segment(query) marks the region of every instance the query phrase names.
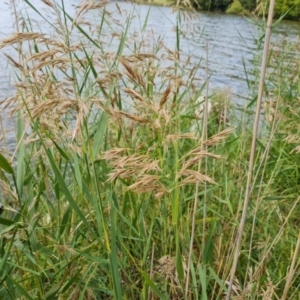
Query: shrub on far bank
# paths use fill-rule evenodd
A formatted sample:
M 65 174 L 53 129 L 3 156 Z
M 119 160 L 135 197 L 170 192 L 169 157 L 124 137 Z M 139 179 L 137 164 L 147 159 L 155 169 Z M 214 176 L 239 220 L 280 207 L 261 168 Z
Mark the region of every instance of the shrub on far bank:
M 229 7 L 226 11 L 226 13 L 231 14 L 247 14 L 247 12 L 243 7 L 239 1 L 240 0 L 235 0 Z
M 257 4 L 256 1 L 250 0 L 239 0 L 240 3 L 245 10 L 247 10 L 251 11 L 255 10 Z

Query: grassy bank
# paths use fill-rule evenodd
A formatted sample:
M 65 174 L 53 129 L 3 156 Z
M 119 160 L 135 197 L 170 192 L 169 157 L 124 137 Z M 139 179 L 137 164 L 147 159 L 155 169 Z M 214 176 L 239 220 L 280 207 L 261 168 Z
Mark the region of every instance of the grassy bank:
M 82 5 L 72 17 L 62 5 L 44 0 L 48 11 L 57 18 L 49 24 L 52 34 L 33 28 L 34 20 L 17 14 L 19 33 L 0 41 L 0 49 L 13 46 L 15 53 L 9 52 L 7 59 L 14 67 L 16 92 L 1 103 L 16 116 L 16 131 L 17 145 L 14 153 L 4 152 L 0 155 L 0 195 L 5 208 L 0 220 L 0 299 L 225 299 L 246 187 L 249 155 L 252 136 L 252 106 L 237 116 L 229 94 L 222 91 L 211 96 L 212 111 L 209 115 L 203 107 L 207 100 L 196 101 L 206 93 L 206 86 L 195 85 L 197 66 L 191 67 L 188 60 L 183 62 L 180 54 L 181 28 L 179 12 L 175 32 L 177 39 L 173 49 L 166 48 L 161 38 L 155 39 L 147 29 L 147 20 L 141 20 L 140 32 L 132 32 L 130 24 L 135 11 L 124 12 L 116 5 L 115 13 L 107 12 L 105 2 Z M 298 121 L 299 63 L 288 55 L 291 46 L 286 44 L 286 52 L 278 51 L 277 45 L 273 46 L 270 61 L 272 65 L 267 80 L 268 101 L 264 104 L 264 118 L 258 143 L 251 200 L 231 299 L 297 299 L 299 295 L 299 188 Z M 84 18 L 92 11 L 97 11 L 97 25 Z M 31 13 L 36 12 L 43 20 L 45 12 L 34 7 L 26 0 Z M 257 86 L 249 84 L 249 93 L 256 94 Z M 127 21 L 121 26 L 115 14 Z
M 222 12 L 230 14 L 249 16 L 251 15 L 251 14 L 250 10 L 244 8 L 241 3 L 237 0 L 233 1 L 232 4 L 229 5 L 227 9 L 223 11 L 217 8 L 213 8 L 207 7 L 207 5 L 203 6 L 197 2 L 193 1 L 184 1 L 162 0 L 151 0 L 147 1 L 141 0 L 135 0 L 134 3 L 141 4 L 145 4 L 161 6 L 172 6 L 180 8 L 187 10 L 193 10 L 209 12 L 208 11 Z

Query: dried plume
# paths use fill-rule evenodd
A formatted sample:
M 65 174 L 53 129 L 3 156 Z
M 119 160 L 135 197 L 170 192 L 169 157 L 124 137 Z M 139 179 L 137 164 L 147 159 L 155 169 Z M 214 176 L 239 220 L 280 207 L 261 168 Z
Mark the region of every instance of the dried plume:
M 0 43 L 0 49 L 1 49 L 7 46 L 12 45 L 16 43 L 42 38 L 44 35 L 39 33 L 23 32 L 19 32 L 21 33 L 16 33 L 10 37 L 1 40 Z
M 128 155 L 128 152 L 132 152 L 132 149 L 124 148 L 117 148 L 104 152 L 100 159 L 105 159 L 111 167 L 112 169 L 111 173 L 108 176 L 108 181 L 110 182 L 118 178 L 121 178 L 127 180 L 132 183 L 127 187 L 127 190 L 131 190 L 137 193 L 153 192 L 156 198 L 158 198 L 167 193 L 167 189 L 164 186 L 160 181 L 161 171 L 158 161 L 151 158 L 147 155 L 140 155 L 136 154 Z
M 160 111 L 166 102 L 167 102 L 169 94 L 170 94 L 172 89 L 171 85 L 168 85 L 168 86 L 164 92 L 160 101 L 159 106 Z
M 146 84 L 144 80 L 144 77 L 131 67 L 128 62 L 128 57 L 127 59 L 121 58 L 119 60 L 121 64 L 122 64 L 126 71 L 126 75 L 130 80 L 138 85 L 144 87 L 142 88 L 146 89 Z
M 227 128 L 222 131 L 209 138 L 204 144 L 205 145 L 210 146 L 215 145 L 222 141 L 226 139 L 228 135 L 232 133 L 235 129 L 236 128 Z
M 146 103 L 146 102 L 142 96 L 137 92 L 132 89 L 131 89 L 125 88 L 127 89 L 123 89 L 124 92 L 130 95 L 134 98 L 144 103 Z
M 15 60 L 9 55 L 5 53 L 4 54 L 12 64 L 13 66 L 17 68 L 22 72 L 26 71 L 25 70 L 23 66 Z

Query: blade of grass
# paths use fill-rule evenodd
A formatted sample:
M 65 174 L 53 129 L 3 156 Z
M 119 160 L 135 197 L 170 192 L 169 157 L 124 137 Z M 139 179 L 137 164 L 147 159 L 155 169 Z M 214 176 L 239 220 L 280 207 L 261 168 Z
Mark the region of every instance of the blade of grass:
M 57 166 L 49 149 L 45 148 L 46 153 L 53 171 L 57 180 L 57 182 L 73 210 L 74 210 L 79 217 L 87 227 L 94 236 L 96 234 L 89 224 L 82 212 L 79 208 L 76 202 L 72 196 L 66 184 L 64 179 L 61 174 Z
M 12 174 L 14 173 L 13 169 L 12 169 L 11 165 L 1 153 L 0 154 L 0 168 L 7 172 L 7 173 Z
M 111 212 L 111 252 L 109 256 L 110 258 L 110 265 L 111 267 L 114 290 L 114 297 L 116 300 L 123 299 L 122 296 L 122 290 L 119 272 L 118 260 L 119 261 L 117 253 L 116 236 L 117 221 L 117 217 L 115 209 L 115 206 L 111 198 L 111 207 L 112 205 Z
M 26 4 L 27 3 L 42 19 L 43 17 L 43 20 L 47 22 L 47 24 L 54 28 L 55 30 L 61 34 L 62 34 L 62 33 L 57 26 L 56 28 L 52 22 L 51 22 L 46 18 L 44 16 L 29 0 L 24 0 Z
M 150 278 L 143 270 L 139 270 L 148 285 L 152 290 L 159 298 L 159 299 L 163 300 L 167 300 L 169 298 L 161 292 L 157 287 L 155 284 Z
M 35 298 L 32 298 L 24 288 L 16 281 L 9 275 L 8 276 L 8 277 L 11 281 L 22 296 L 26 298 L 24 299 L 28 299 L 32 300 Z

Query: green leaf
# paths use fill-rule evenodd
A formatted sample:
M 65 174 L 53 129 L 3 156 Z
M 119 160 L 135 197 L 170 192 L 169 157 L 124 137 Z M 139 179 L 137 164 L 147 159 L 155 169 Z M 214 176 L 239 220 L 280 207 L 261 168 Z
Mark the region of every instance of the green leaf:
M 62 289 L 61 288 L 60 294 L 62 294 L 68 290 L 73 284 L 79 276 L 81 277 L 80 275 L 82 271 L 82 268 L 79 268 L 75 275 L 69 280 L 66 283 Z M 71 263 L 68 265 L 71 266 Z
M 195 295 L 195 300 L 198 300 L 200 295 L 198 295 L 199 291 L 198 293 L 198 279 L 196 275 L 195 266 L 194 268 L 194 263 L 191 263 L 191 267 L 190 272 L 191 270 L 192 286 L 192 294 Z
M 80 170 L 80 166 L 78 157 L 76 153 L 73 154 L 73 159 L 74 175 L 76 179 L 77 183 L 78 188 L 79 187 L 81 193 L 83 191 L 83 187 L 82 176 Z
M 16 288 L 19 292 L 21 294 L 26 298 L 24 299 L 29 299 L 33 300 L 33 299 L 22 286 L 9 275 L 8 276 L 9 278 L 13 283 Z
M 148 20 L 150 13 L 151 7 L 150 5 L 145 19 L 144 22 L 142 29 L 142 32 L 145 32 L 146 28 L 147 28 Z
M 65 151 L 52 139 L 51 140 L 54 144 L 59 152 L 62 156 L 64 158 L 68 161 L 69 161 L 69 158 Z
M 24 178 L 23 186 L 24 186 L 28 185 L 32 178 L 36 172 L 36 169 L 35 169 L 31 171 L 27 174 L 26 175 L 25 180 Z
M 65 212 L 61 223 L 59 235 L 62 235 L 64 232 L 66 227 L 69 223 L 70 216 L 71 210 L 71 208 L 69 204 Z
M 105 134 L 107 126 L 108 117 L 106 113 L 104 111 L 101 115 L 97 131 L 95 135 L 93 147 L 93 156 L 96 157 L 99 151 Z
M 48 148 L 47 150 L 46 148 L 46 153 L 49 159 L 50 163 L 51 166 L 56 178 L 58 184 L 61 190 L 64 194 L 69 203 L 72 208 L 87 227 L 94 235 L 95 233 L 87 221 L 84 215 L 78 206 L 76 202 L 72 196 L 67 186 L 63 177 L 60 172 L 55 163 L 52 155 Z
M 102 51 L 101 44 L 96 43 L 96 42 L 93 38 L 93 37 L 88 34 L 76 21 L 76 20 L 73 19 L 62 7 L 57 4 L 57 5 L 63 12 L 64 16 L 66 16 L 74 25 L 78 30 L 81 33 L 94 45 Z M 25 0 L 26 2 L 29 0 Z
M 159 290 L 155 284 L 145 272 L 141 270 L 139 270 L 142 275 L 144 278 L 146 282 L 150 287 L 154 293 L 158 296 L 160 300 L 167 300 L 168 298 Z
M 7 227 L 0 231 L 0 236 L 1 236 L 8 232 L 13 230 L 14 229 L 22 228 L 24 227 L 21 223 L 15 222 L 12 223 L 14 224 L 7 226 L 9 227 Z
M 276 200 L 281 200 L 289 198 L 288 196 L 267 196 L 269 197 L 264 197 L 263 200 L 271 201 Z
M 14 173 L 10 163 L 8 162 L 4 156 L 0 153 L 0 168 L 7 172 L 7 173 L 12 174 Z
M 176 267 L 178 276 L 181 282 L 184 278 L 184 273 L 182 260 L 180 248 L 179 241 L 179 233 L 177 227 L 176 230 Z
M 123 299 L 122 296 L 122 292 L 120 276 L 119 272 L 118 259 L 117 249 L 116 240 L 116 235 L 117 219 L 114 205 L 112 205 L 111 214 L 111 244 L 110 263 L 111 269 L 114 288 L 114 295 L 116 300 L 119 299 Z
M 199 274 L 201 285 L 201 300 L 207 300 L 207 276 L 206 267 L 201 265 L 199 265 Z
M 224 291 L 225 294 L 226 292 L 227 294 L 228 290 L 226 286 L 226 282 L 225 284 L 224 280 L 220 279 L 213 269 L 214 268 L 209 267 L 210 275 L 210 277 L 214 278 L 215 282 L 219 285 L 220 289 Z
M 17 231 L 16 229 L 8 245 L 9 246 L 5 245 L 6 249 L 6 250 L 5 254 L 1 253 L 2 255 L 0 263 L 0 273 L 1 277 L 0 284 L 1 286 L 3 282 L 6 278 L 6 276 L 8 272 L 8 268 L 6 268 L 6 263 L 8 259 L 9 256 L 10 258 L 11 250 L 11 249 L 14 243 L 15 238 Z
M 18 111 L 17 124 L 17 139 L 18 143 L 17 162 L 17 171 L 16 171 L 18 194 L 19 192 L 19 197 L 22 197 L 24 184 L 23 186 L 24 180 L 24 169 L 25 155 L 26 153 L 24 144 L 23 139 L 23 124 L 22 120 L 21 111 Z
M 57 299 L 56 294 L 57 296 L 57 293 L 61 287 L 61 283 L 55 283 L 57 284 L 53 284 L 49 291 L 47 292 L 45 296 L 46 300 L 48 300 Z
M 11 226 L 11 225 L 15 224 L 15 222 L 11 220 L 3 218 L 0 217 L 0 224 L 7 226 Z
M 61 34 L 63 33 L 59 30 L 59 28 L 54 26 L 55 22 L 54 23 L 49 21 L 49 19 L 47 18 L 41 13 L 40 12 L 29 0 L 24 0 L 26 4 L 27 3 L 41 18 L 42 18 L 51 26 L 58 32 Z

